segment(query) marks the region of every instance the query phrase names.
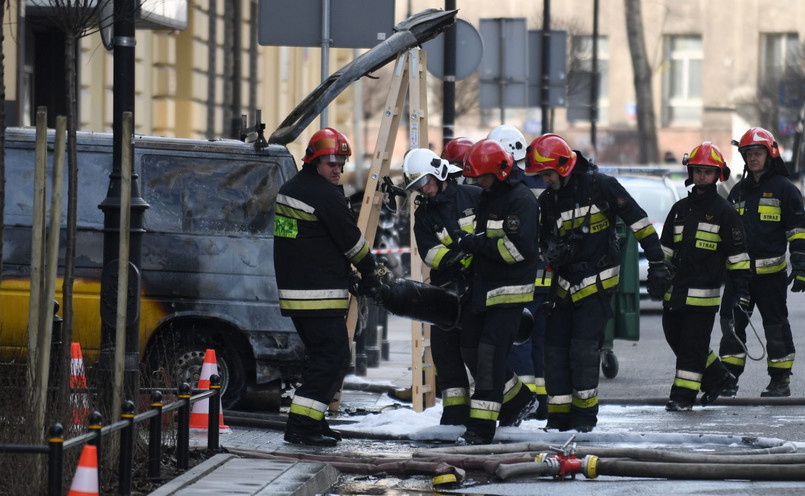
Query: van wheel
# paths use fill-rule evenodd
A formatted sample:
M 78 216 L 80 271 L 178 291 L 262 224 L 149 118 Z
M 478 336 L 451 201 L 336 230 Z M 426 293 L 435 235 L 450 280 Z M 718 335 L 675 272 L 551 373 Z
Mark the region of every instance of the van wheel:
M 151 366 L 152 375 L 157 387 L 165 386 L 174 389 L 184 382 L 196 387 L 201 376 L 205 353 L 207 346 L 200 344 L 180 343 L 173 346 L 157 346 L 157 353 L 152 353 L 149 362 Z M 243 362 L 234 351 L 228 346 L 215 345 L 218 374 L 221 378 L 222 406 L 228 409 L 235 407 L 245 393 L 247 382 Z

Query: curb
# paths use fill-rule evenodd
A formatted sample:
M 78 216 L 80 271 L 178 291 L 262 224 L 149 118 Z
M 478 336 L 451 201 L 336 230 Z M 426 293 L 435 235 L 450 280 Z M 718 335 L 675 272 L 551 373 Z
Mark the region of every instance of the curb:
M 238 456 L 233 454 L 218 454 L 150 493 L 150 496 L 167 496 L 185 494 L 221 494 L 221 487 L 227 487 L 239 494 L 251 494 L 257 496 L 313 496 L 324 493 L 337 481 L 340 472 L 331 465 L 315 462 L 299 462 L 291 460 L 273 460 Z

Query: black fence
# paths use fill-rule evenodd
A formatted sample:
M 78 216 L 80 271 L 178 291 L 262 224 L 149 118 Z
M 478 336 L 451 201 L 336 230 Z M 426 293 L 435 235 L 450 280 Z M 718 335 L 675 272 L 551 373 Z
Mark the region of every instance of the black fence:
M 162 451 L 162 422 L 163 414 L 177 409 L 177 428 L 176 465 L 178 469 L 187 470 L 189 462 L 190 418 L 192 403 L 209 398 L 207 450 L 219 451 L 219 428 L 221 380 L 217 373 L 210 376 L 210 389 L 191 396 L 191 386 L 185 382 L 177 389 L 177 401 L 163 406 L 163 394 L 159 391 L 153 391 L 150 400 L 150 409 L 135 415 L 135 403 L 129 400 L 122 405 L 121 421 L 105 426 L 101 425 L 101 414 L 96 411 L 89 415 L 87 433 L 67 440 L 63 437 L 64 428 L 59 422 L 49 428 L 47 445 L 0 445 L 0 454 L 46 454 L 48 459 L 47 496 L 61 496 L 63 492 L 62 484 L 64 467 L 63 455 L 65 450 L 90 444 L 98 449 L 99 476 L 100 480 L 101 451 L 101 437 L 121 431 L 118 473 L 118 495 L 131 495 L 135 424 L 149 420 L 148 451 L 148 477 L 160 478 L 160 463 Z

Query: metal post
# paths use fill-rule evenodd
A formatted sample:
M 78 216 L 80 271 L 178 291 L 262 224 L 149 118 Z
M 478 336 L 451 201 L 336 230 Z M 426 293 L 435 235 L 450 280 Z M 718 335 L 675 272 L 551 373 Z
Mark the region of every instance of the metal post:
M 455 108 L 456 55 L 457 35 L 457 25 L 454 24 L 445 31 L 444 36 L 443 73 L 444 71 L 443 88 L 443 145 L 446 145 L 450 140 L 454 138 Z M 456 10 L 456 0 L 445 0 L 445 11 L 449 11 Z
M 597 130 L 596 126 L 597 120 L 597 106 L 599 86 L 598 79 L 598 45 L 599 25 L 598 21 L 599 15 L 599 0 L 593 0 L 593 23 L 592 46 L 592 70 L 591 93 L 590 97 L 591 101 L 590 114 L 590 136 L 593 153 L 593 158 L 596 158 L 597 152 Z
M 48 434 L 48 443 L 49 447 L 48 462 L 48 496 L 61 496 L 62 492 L 63 460 L 63 426 L 59 423 L 54 423 L 50 428 Z
M 330 0 L 320 0 L 322 1 L 321 52 L 321 81 L 324 82 L 329 76 L 329 59 L 330 35 Z M 321 112 L 320 116 L 321 128 L 328 127 L 328 111 L 326 106 Z
M 216 392 L 209 400 L 208 437 L 208 450 L 219 451 L 219 420 L 221 413 L 220 409 L 221 401 L 221 377 L 217 374 L 212 374 L 210 378 L 210 389 Z
M 131 495 L 132 469 L 133 450 L 134 444 L 134 427 L 135 405 L 130 399 L 123 403 L 121 410 L 121 419 L 127 421 L 127 425 L 121 432 L 120 453 L 119 460 L 118 477 L 119 481 L 118 488 L 118 494 L 123 495 Z
M 113 370 L 116 315 L 117 264 L 119 236 L 119 216 L 121 192 L 122 145 L 121 140 L 123 112 L 132 112 L 132 132 L 135 128 L 134 111 L 135 40 L 134 18 L 135 0 L 115 0 L 114 5 L 114 50 L 113 71 L 114 77 L 113 100 L 113 168 L 110 175 L 110 182 L 106 197 L 99 207 L 104 214 L 103 266 L 101 280 L 101 338 L 98 371 L 101 376 L 112 377 Z M 124 377 L 124 397 L 135 398 L 139 397 L 139 347 L 140 309 L 139 293 L 135 292 L 135 297 L 128 299 Z M 133 155 L 134 151 L 133 145 L 130 152 L 131 176 L 131 189 L 130 246 L 129 259 L 135 270 L 129 280 L 129 291 L 139 286 L 139 270 L 141 263 L 141 254 L 144 210 L 149 207 L 140 195 Z M 112 381 L 99 381 L 99 398 L 106 402 L 107 411 L 112 411 Z
M 155 416 L 151 417 L 149 423 L 149 444 L 148 473 L 149 477 L 155 478 L 160 476 L 160 465 L 162 432 L 162 412 L 163 402 L 162 404 L 163 394 L 159 391 L 154 391 L 151 396 L 151 400 L 150 407 L 158 412 Z
M 103 460 L 102 453 L 102 445 L 101 441 L 102 435 L 102 417 L 101 413 L 97 411 L 94 411 L 90 414 L 88 426 L 88 431 L 96 434 L 87 443 L 96 447 L 98 463 L 99 464 L 98 477 L 98 488 L 102 487 L 100 477 L 101 472 L 100 467 L 101 461 Z
M 190 402 L 191 394 L 191 388 L 189 384 L 185 382 L 179 386 L 177 395 L 178 399 L 182 404 L 178 411 L 177 444 L 177 459 L 176 464 L 178 469 L 186 470 L 189 465 L 189 435 L 191 406 Z
M 541 70 L 542 71 L 540 92 L 541 104 L 542 134 L 551 132 L 549 109 L 550 59 L 550 0 L 543 0 L 543 25 L 541 34 L 542 38 Z

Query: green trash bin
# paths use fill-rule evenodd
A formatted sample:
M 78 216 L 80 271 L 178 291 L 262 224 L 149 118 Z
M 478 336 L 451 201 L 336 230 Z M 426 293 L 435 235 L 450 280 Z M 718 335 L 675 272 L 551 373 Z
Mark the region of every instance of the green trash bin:
M 613 339 L 620 339 L 638 342 L 640 333 L 640 294 L 638 260 L 638 244 L 631 231 L 619 218 L 616 225 L 616 231 L 621 252 L 621 265 L 618 290 L 612 297 L 613 318 L 609 320 L 605 330 L 605 337 L 601 352 L 601 365 L 604 376 L 608 378 L 616 378 L 618 371 L 618 362 L 613 350 Z

